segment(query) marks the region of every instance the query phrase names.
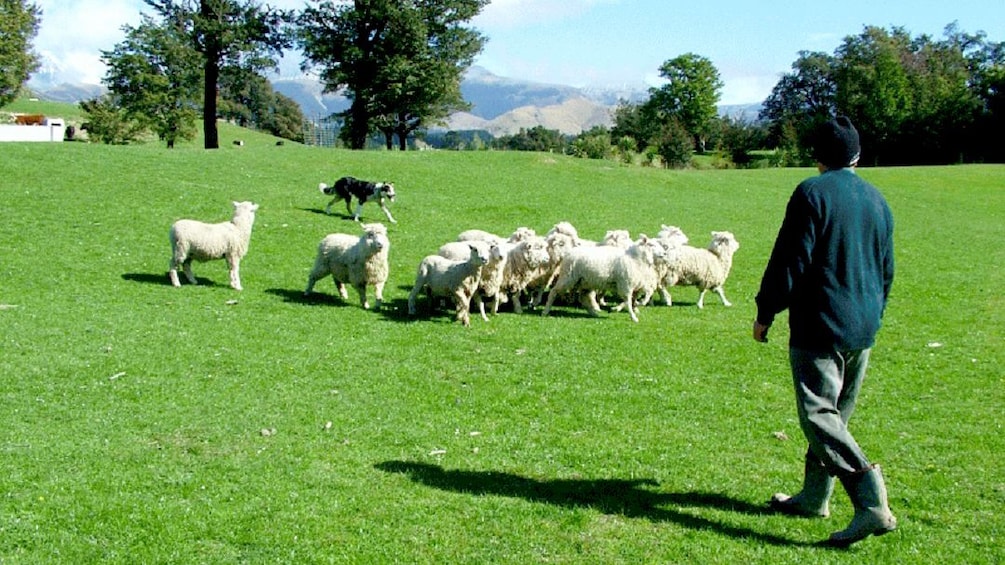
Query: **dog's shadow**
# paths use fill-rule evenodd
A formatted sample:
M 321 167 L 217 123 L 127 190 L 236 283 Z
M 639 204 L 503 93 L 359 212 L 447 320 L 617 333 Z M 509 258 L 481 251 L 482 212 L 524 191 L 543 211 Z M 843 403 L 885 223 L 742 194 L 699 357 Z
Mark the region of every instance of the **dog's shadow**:
M 347 221 L 354 221 L 353 215 L 346 213 L 327 213 L 324 209 L 318 208 L 298 208 L 303 212 L 315 214 L 328 217 L 337 218 Z
M 438 465 L 408 461 L 387 461 L 374 465 L 380 471 L 405 475 L 414 482 L 445 491 L 474 496 L 493 495 L 520 498 L 533 502 L 571 508 L 592 508 L 605 514 L 645 519 L 655 522 L 674 523 L 693 530 L 707 530 L 738 539 L 751 539 L 775 546 L 817 546 L 821 544 L 791 539 L 713 520 L 690 510 L 704 508 L 757 516 L 773 514 L 766 506 L 757 505 L 720 494 L 694 491 L 675 493 L 662 492 L 652 489 L 659 485 L 654 479 L 606 479 L 586 480 L 570 479 L 538 480 L 510 473 L 487 471 L 447 470 Z

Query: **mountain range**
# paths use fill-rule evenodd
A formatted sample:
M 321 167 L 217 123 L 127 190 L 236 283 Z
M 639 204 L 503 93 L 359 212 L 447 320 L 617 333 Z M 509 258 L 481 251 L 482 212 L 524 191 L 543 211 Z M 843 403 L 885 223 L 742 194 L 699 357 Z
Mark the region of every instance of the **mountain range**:
M 643 84 L 604 88 L 598 87 L 581 88 L 564 85 L 548 84 L 498 76 L 476 65 L 469 69 L 461 85 L 462 96 L 471 106 L 469 110 L 452 114 L 445 123 L 434 128 L 445 130 L 481 130 L 496 136 L 515 134 L 522 128 L 528 129 L 538 126 L 572 136 L 597 126 L 612 125 L 612 111 L 621 101 L 640 102 L 648 98 L 648 88 Z M 350 102 L 343 94 L 325 93 L 323 85 L 317 80 L 305 77 L 271 79 L 274 90 L 297 102 L 307 120 L 319 119 L 348 108 Z M 58 83 L 54 80 L 58 70 L 57 63 L 49 63 L 33 76 L 28 85 L 38 97 L 49 100 L 74 103 L 100 95 L 106 89 L 99 85 Z M 737 106 L 720 106 L 719 113 L 747 120 L 755 120 L 761 104 Z

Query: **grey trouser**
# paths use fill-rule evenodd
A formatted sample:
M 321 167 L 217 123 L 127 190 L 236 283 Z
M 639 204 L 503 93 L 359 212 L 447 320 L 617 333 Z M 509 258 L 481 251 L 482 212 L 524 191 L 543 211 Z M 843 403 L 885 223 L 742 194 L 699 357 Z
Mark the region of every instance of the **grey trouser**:
M 830 474 L 841 477 L 869 468 L 870 463 L 848 430 L 847 425 L 854 410 L 856 401 L 868 364 L 870 349 L 846 352 L 828 351 L 811 351 L 790 347 L 790 361 L 792 369 L 798 414 L 801 428 L 809 444 L 809 455 L 819 460 Z

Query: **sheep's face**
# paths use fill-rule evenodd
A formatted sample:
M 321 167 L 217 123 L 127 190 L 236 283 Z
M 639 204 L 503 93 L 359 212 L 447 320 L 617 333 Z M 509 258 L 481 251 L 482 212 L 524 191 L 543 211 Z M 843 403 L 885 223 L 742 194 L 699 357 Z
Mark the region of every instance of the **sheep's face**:
M 469 245 L 471 252 L 471 262 L 472 262 L 478 265 L 485 265 L 489 260 L 489 251 L 487 247 L 483 246 Z
M 626 249 L 632 244 L 630 233 L 626 230 L 609 230 L 605 235 L 601 244 Z
M 533 240 L 522 243 L 524 260 L 529 267 L 534 268 L 544 265 L 550 262 L 552 257 L 548 246 L 542 241 Z
M 536 236 L 536 232 L 532 228 L 524 227 L 518 227 L 511 235 L 508 241 L 512 243 L 516 243 L 528 240 Z
M 688 243 L 688 238 L 679 227 L 667 225 L 663 224 L 660 231 L 657 235 L 657 238 L 678 245 L 684 245 Z
M 489 260 L 495 262 L 501 261 L 504 257 L 503 251 L 497 243 L 491 243 L 489 251 Z
M 710 249 L 727 250 L 731 252 L 734 252 L 740 248 L 739 244 L 732 233 L 727 231 L 712 231 L 712 240 L 709 247 Z
M 381 224 L 363 224 L 364 234 L 362 236 L 367 246 L 379 252 L 389 247 L 389 241 L 386 234 L 386 228 Z

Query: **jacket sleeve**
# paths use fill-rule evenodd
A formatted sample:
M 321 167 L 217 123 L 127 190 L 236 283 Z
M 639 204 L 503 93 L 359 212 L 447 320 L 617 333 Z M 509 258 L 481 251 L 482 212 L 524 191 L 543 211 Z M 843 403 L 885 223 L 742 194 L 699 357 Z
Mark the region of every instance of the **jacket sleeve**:
M 776 315 L 789 307 L 793 290 L 809 267 L 815 240 L 814 222 L 817 215 L 810 203 L 805 192 L 799 186 L 791 196 L 786 208 L 786 212 L 763 276 L 758 294 L 755 299 L 757 306 L 757 322 L 770 326 L 773 322 Z

